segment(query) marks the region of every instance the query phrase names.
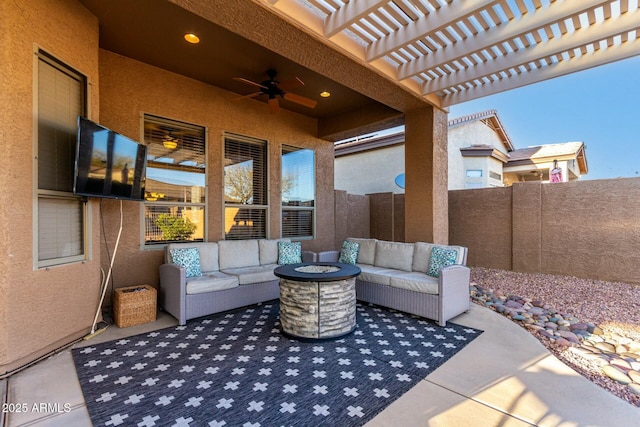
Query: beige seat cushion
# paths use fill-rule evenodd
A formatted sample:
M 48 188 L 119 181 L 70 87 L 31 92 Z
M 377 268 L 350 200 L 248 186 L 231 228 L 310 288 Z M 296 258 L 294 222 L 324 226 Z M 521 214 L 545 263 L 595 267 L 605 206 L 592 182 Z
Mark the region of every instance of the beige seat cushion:
M 436 245 L 431 243 L 417 242 L 414 245 L 414 249 L 412 267 L 412 271 L 417 272 L 427 273 L 429 266 L 432 248 L 436 246 L 447 248 L 456 249 L 458 253 L 457 252 L 456 264 L 464 264 L 464 247 L 449 245 L 450 246 L 442 245 Z
M 374 266 L 405 271 L 410 272 L 412 268 L 414 245 L 410 243 L 406 243 L 382 241 L 377 241 L 376 244 Z
M 359 264 L 363 264 L 374 265 L 375 255 L 375 251 L 377 239 L 351 238 L 347 238 L 347 240 L 355 242 L 359 244 L 357 262 Z
M 419 292 L 437 295 L 438 293 L 438 278 L 432 277 L 420 272 L 408 272 L 406 273 L 400 273 L 390 277 L 390 286 L 403 289 Z
M 165 258 L 167 263 L 173 263 L 171 256 L 171 249 L 175 249 L 198 248 L 200 259 L 200 267 L 202 271 L 215 271 L 219 270 L 218 257 L 218 242 L 189 242 L 187 243 L 172 243 L 166 246 L 165 253 Z
M 225 274 L 217 271 L 205 272 L 200 276 L 186 279 L 186 294 L 198 294 L 234 288 L 239 286 L 238 277 Z
M 259 255 L 260 265 L 276 264 L 278 260 L 278 242 L 282 241 L 285 242 L 290 242 L 291 240 L 287 238 L 281 239 L 264 239 L 258 240 L 259 250 Z
M 390 273 L 393 273 L 394 270 L 369 265 L 365 264 L 355 264 L 361 269 L 361 273 L 358 277 L 359 280 L 385 285 L 390 285 Z
M 240 285 L 245 285 L 276 280 L 277 278 L 273 272 L 278 265 L 276 264 L 269 264 L 265 265 L 248 267 L 244 267 L 221 270 L 224 273 L 237 276 Z
M 218 242 L 219 252 L 219 262 L 220 270 L 254 266 L 260 265 L 259 248 L 258 240 L 254 239 L 249 240 L 224 240 Z

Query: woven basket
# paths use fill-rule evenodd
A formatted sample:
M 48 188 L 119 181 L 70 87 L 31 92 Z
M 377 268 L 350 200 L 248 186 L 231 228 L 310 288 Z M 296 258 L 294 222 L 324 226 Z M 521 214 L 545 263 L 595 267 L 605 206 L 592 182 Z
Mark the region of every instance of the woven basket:
M 149 285 L 139 285 L 127 287 L 119 288 L 114 291 L 114 299 L 113 304 L 114 316 L 114 320 L 117 326 L 121 328 L 152 322 L 156 320 L 157 292 L 155 288 Z

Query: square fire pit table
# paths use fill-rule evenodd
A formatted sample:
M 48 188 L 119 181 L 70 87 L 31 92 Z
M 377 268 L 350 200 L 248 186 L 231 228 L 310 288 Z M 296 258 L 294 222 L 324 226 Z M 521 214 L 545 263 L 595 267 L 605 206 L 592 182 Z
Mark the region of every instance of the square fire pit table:
M 280 318 L 281 330 L 285 335 L 297 338 L 310 339 L 323 339 L 340 337 L 350 333 L 356 328 L 356 302 L 355 279 L 361 272 L 359 267 L 348 264 L 324 262 L 308 263 L 284 265 L 276 268 L 274 274 L 280 278 Z

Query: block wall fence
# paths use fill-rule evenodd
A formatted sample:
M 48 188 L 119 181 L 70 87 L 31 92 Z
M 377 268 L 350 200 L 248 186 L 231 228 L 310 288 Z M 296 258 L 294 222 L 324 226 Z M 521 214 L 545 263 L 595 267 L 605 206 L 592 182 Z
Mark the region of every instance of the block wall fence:
M 449 243 L 469 247 L 468 265 L 532 273 L 546 273 L 592 279 L 640 284 L 640 178 L 619 178 L 604 180 L 589 180 L 555 184 L 532 182 L 518 183 L 508 187 L 449 191 Z M 336 190 L 336 249 L 344 237 L 352 236 L 377 238 L 387 240 L 404 241 L 404 196 L 391 193 L 380 193 L 357 197 Z M 350 220 L 340 225 L 342 215 L 338 215 L 340 208 Z M 368 216 L 366 210 L 367 203 L 369 207 Z M 366 222 L 370 225 L 367 233 Z

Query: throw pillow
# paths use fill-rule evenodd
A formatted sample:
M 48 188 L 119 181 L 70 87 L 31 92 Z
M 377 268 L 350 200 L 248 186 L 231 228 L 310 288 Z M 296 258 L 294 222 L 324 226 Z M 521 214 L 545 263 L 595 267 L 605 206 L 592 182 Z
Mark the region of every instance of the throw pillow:
M 302 262 L 301 242 L 289 242 L 279 241 L 278 244 L 278 264 L 282 265 L 289 264 L 297 264 Z
M 427 272 L 428 275 L 434 277 L 439 277 L 441 269 L 450 265 L 455 264 L 457 257 L 457 250 L 455 249 L 439 247 L 440 246 L 434 246 L 432 249 Z
M 183 248 L 181 249 L 171 249 L 170 251 L 173 262 L 185 268 L 186 278 L 201 276 L 200 256 L 198 248 Z
M 359 243 L 353 241 L 345 240 L 342 244 L 340 255 L 338 261 L 340 263 L 355 265 L 357 260 L 359 248 Z

